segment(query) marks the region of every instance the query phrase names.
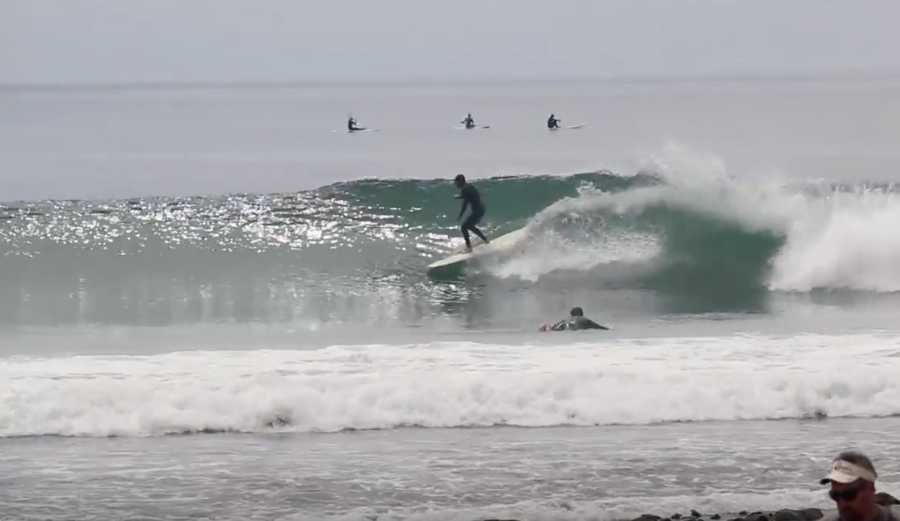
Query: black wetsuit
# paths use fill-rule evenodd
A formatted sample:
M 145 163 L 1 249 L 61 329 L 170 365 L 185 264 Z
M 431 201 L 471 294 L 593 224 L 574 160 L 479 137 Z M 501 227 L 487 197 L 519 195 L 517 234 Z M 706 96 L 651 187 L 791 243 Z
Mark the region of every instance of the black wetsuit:
M 486 211 L 485 207 L 481 200 L 480 195 L 474 186 L 467 183 L 462 188 L 458 197 L 463 200 L 460 216 L 461 218 L 468 205 L 472 208 L 469 215 L 461 224 L 461 230 L 468 249 L 471 248 L 469 229 L 484 241 L 488 242 L 485 236 L 476 226 L 483 217 Z
M 595 329 L 608 330 L 608 328 L 597 323 L 583 316 L 577 316 L 559 321 L 548 328 L 553 331 L 574 330 Z
M 559 127 L 558 122 L 559 124 L 559 120 L 552 116 L 548 119 L 547 123 L 548 129 L 558 129 Z

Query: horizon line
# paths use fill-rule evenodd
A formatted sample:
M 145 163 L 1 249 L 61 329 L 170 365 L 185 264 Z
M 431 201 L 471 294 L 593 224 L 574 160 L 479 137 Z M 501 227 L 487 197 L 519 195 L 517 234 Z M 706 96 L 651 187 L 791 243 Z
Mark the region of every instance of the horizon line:
M 334 85 L 346 86 L 355 85 L 386 86 L 413 85 L 459 85 L 472 84 L 477 85 L 519 83 L 543 83 L 547 84 L 572 82 L 634 83 L 720 82 L 739 81 L 805 81 L 825 79 L 859 80 L 872 79 L 900 79 L 900 70 L 836 70 L 787 73 L 754 73 L 675 75 L 660 75 L 656 74 L 615 76 L 561 76 L 557 78 L 546 78 L 534 76 L 502 77 L 475 79 L 462 79 L 427 77 L 367 79 L 299 79 L 271 80 L 225 80 L 151 81 L 147 80 L 127 81 L 28 82 L 0 82 L 0 90 L 102 90 L 106 89 L 139 90 L 194 89 L 219 88 L 267 88 Z

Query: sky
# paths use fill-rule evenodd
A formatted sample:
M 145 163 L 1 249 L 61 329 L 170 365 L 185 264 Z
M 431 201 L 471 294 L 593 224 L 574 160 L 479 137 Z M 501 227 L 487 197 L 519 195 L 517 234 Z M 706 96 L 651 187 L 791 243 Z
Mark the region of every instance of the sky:
M 828 74 L 864 72 L 900 72 L 900 32 L 894 27 L 900 16 L 900 1 L 885 0 L 365 0 L 0 0 L 0 84 L 47 83 L 223 82 L 453 80 L 596 77 L 678 77 Z

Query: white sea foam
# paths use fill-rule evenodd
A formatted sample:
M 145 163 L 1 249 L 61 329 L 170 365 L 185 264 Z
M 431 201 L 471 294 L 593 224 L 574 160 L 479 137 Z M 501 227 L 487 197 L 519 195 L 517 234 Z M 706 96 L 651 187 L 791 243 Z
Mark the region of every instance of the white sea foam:
M 821 416 L 878 416 L 900 414 L 900 337 L 872 335 L 826 336 L 808 335 L 793 337 L 750 336 L 596 341 L 572 345 L 499 345 L 452 342 L 411 345 L 338 346 L 310 351 L 183 352 L 154 356 L 83 356 L 44 359 L 15 357 L 0 360 L 0 436 L 46 435 L 139 436 L 210 430 L 261 431 L 267 430 L 326 431 L 391 428 L 400 426 L 447 427 L 507 425 L 530 426 L 616 424 L 642 424 L 658 422 L 790 418 Z
M 783 246 L 772 254 L 768 279 L 758 282 L 773 290 L 804 292 L 819 288 L 890 292 L 900 291 L 900 234 L 896 233 L 895 223 L 900 222 L 900 194 L 884 187 L 858 186 L 851 190 L 806 190 L 787 185 L 779 178 L 745 179 L 729 174 L 720 158 L 670 143 L 648 161 L 647 168 L 661 176 L 666 184 L 614 193 L 585 190 L 579 196 L 558 201 L 537 215 L 529 224 L 532 237 L 525 251 L 489 266 L 490 273 L 503 277 L 517 276 L 531 281 L 557 270 L 592 270 L 604 264 L 645 262 L 656 257 L 665 262 L 666 255 L 702 255 L 708 252 L 681 251 L 675 254 L 661 246 L 668 222 L 657 222 L 652 226 L 635 229 L 647 210 L 667 208 L 670 218 L 676 215 L 700 215 L 724 225 L 733 225 L 749 233 L 766 232 L 783 239 Z M 593 229 L 591 234 L 577 233 L 581 221 Z M 565 229 L 568 235 L 560 235 L 554 226 Z
M 895 228 L 900 219 L 900 195 L 879 190 L 861 190 L 848 193 L 834 193 L 825 198 L 806 198 L 802 214 L 791 223 L 786 244 L 774 262 L 774 273 L 770 284 L 773 289 L 807 291 L 816 288 L 844 288 L 882 292 L 900 291 L 900 236 Z

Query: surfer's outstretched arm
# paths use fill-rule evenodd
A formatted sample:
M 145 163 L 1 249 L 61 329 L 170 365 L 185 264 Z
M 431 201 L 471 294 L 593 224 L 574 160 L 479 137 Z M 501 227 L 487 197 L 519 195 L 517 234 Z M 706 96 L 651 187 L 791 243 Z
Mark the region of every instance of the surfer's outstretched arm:
M 554 331 L 563 331 L 567 329 L 568 328 L 568 324 L 569 320 L 564 319 L 555 323 L 549 327 L 549 330 Z

